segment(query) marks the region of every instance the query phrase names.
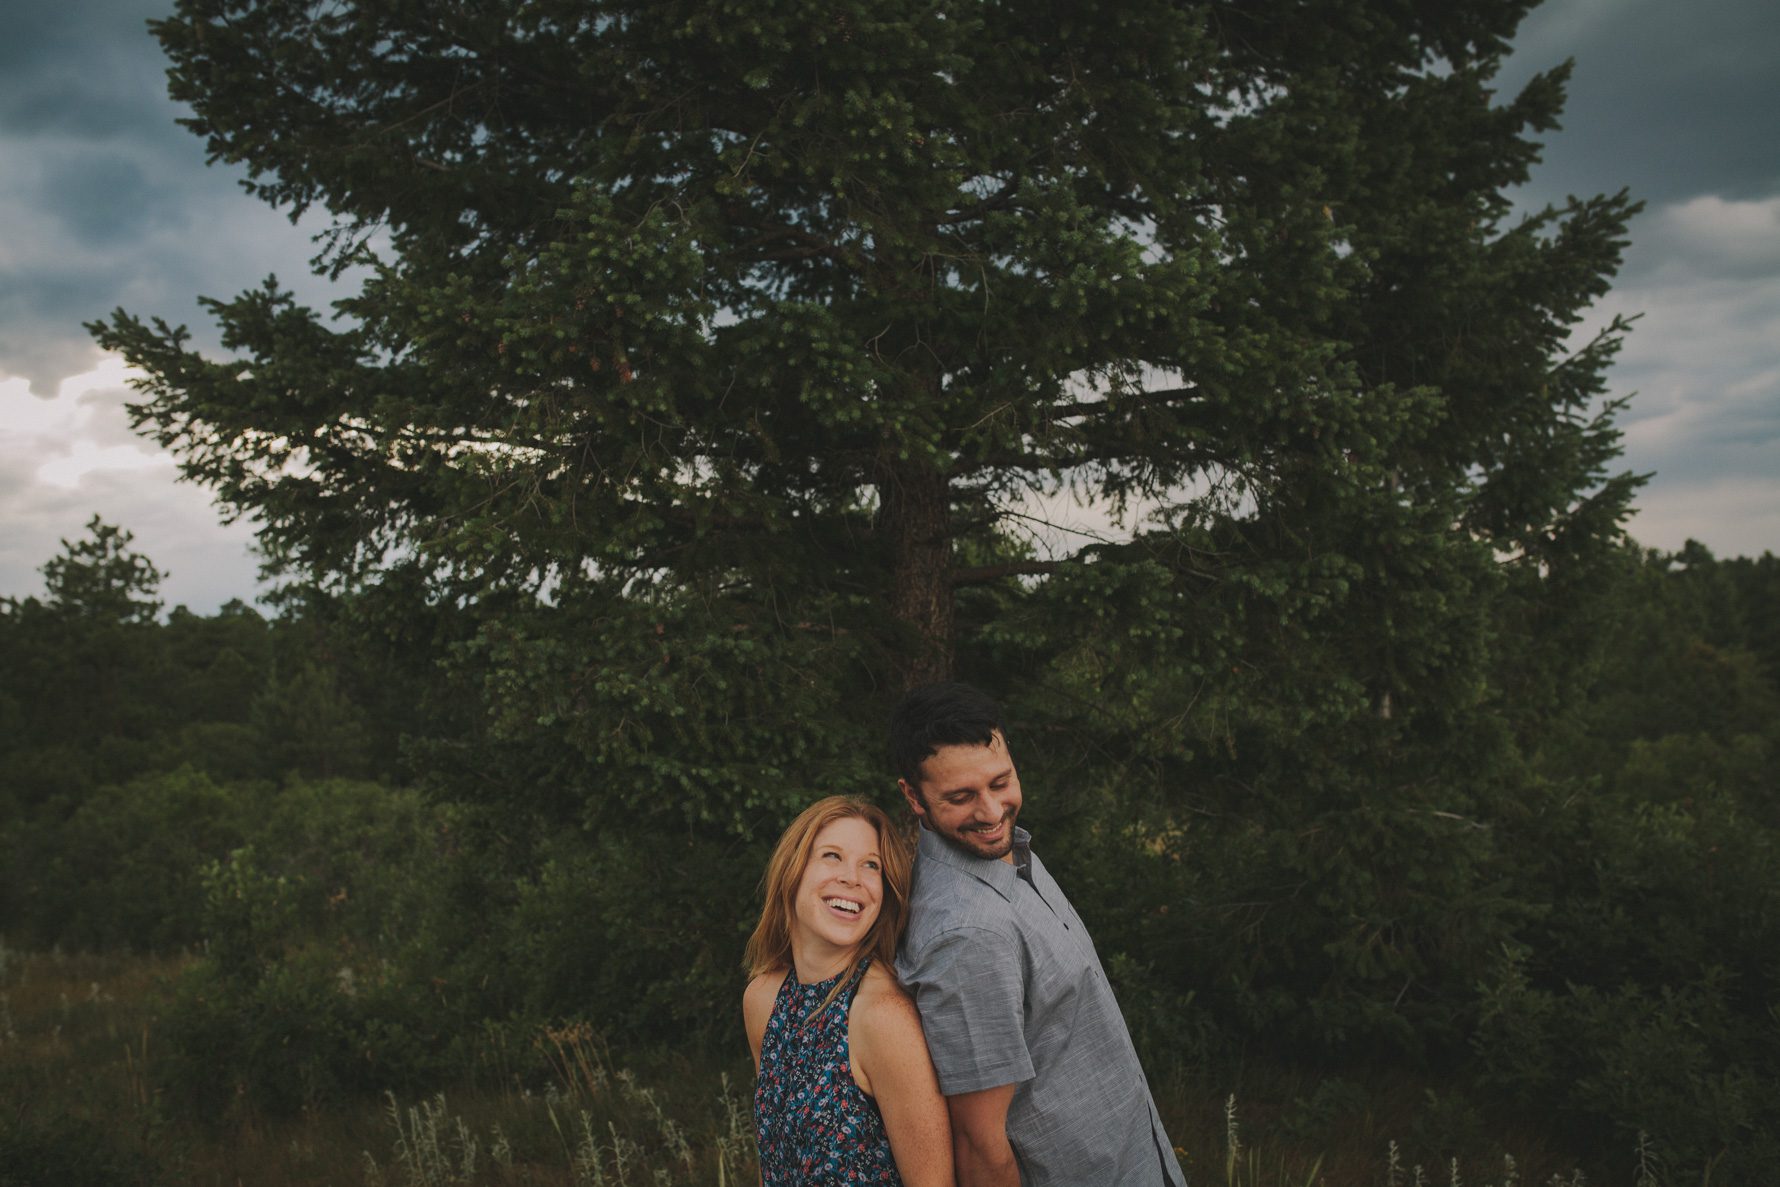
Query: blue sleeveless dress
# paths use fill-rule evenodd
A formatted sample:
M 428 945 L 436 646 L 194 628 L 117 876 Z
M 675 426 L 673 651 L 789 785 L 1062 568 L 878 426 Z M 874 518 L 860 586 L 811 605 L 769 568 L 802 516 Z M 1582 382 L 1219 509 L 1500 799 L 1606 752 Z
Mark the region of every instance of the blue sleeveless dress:
M 846 972 L 817 984 L 799 984 L 794 968 L 788 972 L 776 998 L 763 1037 L 755 1100 L 755 1114 L 763 1187 L 825 1187 L 842 1184 L 901 1184 L 877 1103 L 860 1089 L 849 1068 L 848 1014 L 870 961 L 866 961 L 828 1007 L 809 1021 L 804 1021 Z

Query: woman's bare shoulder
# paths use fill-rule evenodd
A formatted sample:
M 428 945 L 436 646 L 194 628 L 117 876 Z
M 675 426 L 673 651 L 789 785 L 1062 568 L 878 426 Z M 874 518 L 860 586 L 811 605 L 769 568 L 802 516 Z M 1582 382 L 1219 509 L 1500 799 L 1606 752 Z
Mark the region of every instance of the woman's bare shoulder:
M 772 1004 L 789 972 L 788 968 L 765 972 L 752 978 L 744 990 L 743 1005 L 745 1016 L 752 1017 L 758 1013 L 762 1018 L 770 1014 Z
M 877 1035 L 894 1040 L 920 1034 L 920 1024 L 914 1001 L 892 972 L 874 963 L 867 971 L 858 991 L 854 1005 L 854 1019 Z

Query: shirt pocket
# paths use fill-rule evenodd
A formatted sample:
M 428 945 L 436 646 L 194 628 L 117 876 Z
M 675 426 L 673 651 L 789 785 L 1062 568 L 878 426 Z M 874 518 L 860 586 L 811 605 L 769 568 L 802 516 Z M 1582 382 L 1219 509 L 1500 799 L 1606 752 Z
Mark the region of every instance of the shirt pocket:
M 1059 921 L 1035 930 L 1027 938 L 1029 998 L 1027 1004 L 1027 1025 L 1041 1029 L 1047 1025 L 1068 1024 L 1098 972 L 1098 961 L 1078 924 L 1066 930 Z M 1042 1035 L 1034 1035 L 1034 1046 L 1042 1045 Z

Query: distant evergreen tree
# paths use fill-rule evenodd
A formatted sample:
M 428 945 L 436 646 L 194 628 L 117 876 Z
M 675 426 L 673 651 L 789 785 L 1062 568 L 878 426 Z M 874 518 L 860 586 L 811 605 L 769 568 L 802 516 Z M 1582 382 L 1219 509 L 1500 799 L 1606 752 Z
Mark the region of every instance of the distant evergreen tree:
M 86 526 L 90 537 L 74 542 L 62 540 L 63 553 L 47 561 L 41 570 L 45 580 L 48 607 L 57 614 L 105 622 L 144 624 L 154 621 L 162 605 L 157 594 L 164 574 L 146 557 L 130 549 L 134 538 L 129 531 L 106 523 L 96 514 Z

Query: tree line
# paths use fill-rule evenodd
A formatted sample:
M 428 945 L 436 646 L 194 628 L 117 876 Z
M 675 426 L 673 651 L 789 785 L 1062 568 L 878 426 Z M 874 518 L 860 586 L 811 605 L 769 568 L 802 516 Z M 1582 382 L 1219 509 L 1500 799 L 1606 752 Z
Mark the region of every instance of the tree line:
M 1768 1023 L 1780 890 L 1774 751 L 1780 743 L 1780 561 L 1724 559 L 1693 543 L 1676 554 L 1619 547 L 1586 604 L 1503 648 L 1489 703 L 1529 697 L 1528 669 L 1558 666 L 1573 695 L 1524 707 L 1520 734 L 1497 708 L 1473 718 L 1502 734 L 1442 772 L 1431 755 L 1346 768 L 1325 735 L 1286 751 L 1305 717 L 1283 716 L 1279 697 L 1233 702 L 1197 737 L 1137 715 L 1180 674 L 1151 660 L 1130 673 L 1116 705 L 1014 699 L 1025 779 L 1044 793 L 1033 819 L 1071 873 L 1151 1067 L 1227 1067 L 1260 1056 L 1342 1077 L 1387 1067 L 1434 1078 L 1484 1113 L 1534 1103 L 1564 1118 L 1584 1154 L 1645 1131 L 1689 1165 L 1765 1158 L 1780 1100 Z M 6 773 L 4 933 L 30 945 L 203 951 L 171 998 L 164 1083 L 187 1106 L 296 1108 L 306 1101 L 430 1085 L 456 1072 L 488 1027 L 590 1019 L 622 1045 L 732 1046 L 739 945 L 782 799 L 836 786 L 889 798 L 872 749 L 887 689 L 835 726 L 856 764 L 715 817 L 696 799 L 602 792 L 603 764 L 549 716 L 505 702 L 513 658 L 488 640 L 507 631 L 513 611 L 427 603 L 420 585 L 337 598 L 286 591 L 270 616 L 235 602 L 210 615 L 158 611 L 155 568 L 118 528 L 99 522 L 44 566 L 47 596 L 6 602 L 0 615 L 0 769 Z M 687 737 L 631 739 L 681 779 L 707 758 Z M 1132 644 L 1111 624 L 1077 623 L 1081 656 Z M 668 680 L 677 642 L 664 625 L 639 673 Z

